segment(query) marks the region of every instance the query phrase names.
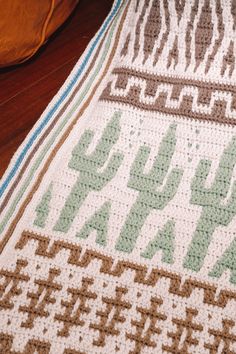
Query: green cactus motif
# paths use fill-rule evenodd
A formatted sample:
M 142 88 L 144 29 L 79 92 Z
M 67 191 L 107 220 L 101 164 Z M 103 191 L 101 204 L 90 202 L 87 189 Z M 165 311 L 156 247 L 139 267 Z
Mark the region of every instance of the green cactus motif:
M 129 253 L 133 250 L 136 240 L 145 221 L 152 209 L 160 210 L 164 209 L 169 202 L 175 195 L 182 177 L 183 169 L 175 168 L 171 170 L 168 176 L 167 176 L 175 149 L 176 143 L 176 125 L 172 124 L 165 135 L 160 144 L 157 156 L 149 173 L 145 174 L 143 171 L 150 154 L 150 148 L 146 146 L 140 147 L 136 157 L 131 168 L 128 186 L 139 192 L 139 194 L 127 217 L 126 221 L 116 244 L 116 250 L 117 250 Z M 161 191 L 156 189 L 162 186 L 166 177 L 166 181 Z
M 163 229 L 159 230 L 157 234 L 154 239 L 150 241 L 145 250 L 145 251 L 140 255 L 145 258 L 152 259 L 156 252 L 158 251 L 162 251 L 162 261 L 166 263 L 172 264 L 174 261 L 174 256 L 173 258 L 174 250 L 174 230 L 175 224 L 174 220 L 170 220 L 164 225 Z
M 110 202 L 105 202 L 99 210 L 93 214 L 91 218 L 85 223 L 81 230 L 76 236 L 83 239 L 89 238 L 88 237 L 91 232 L 91 231 L 96 230 L 97 234 L 96 239 L 96 243 L 102 246 L 106 246 L 107 242 L 108 224 L 110 214 L 111 204 Z
M 88 155 L 86 152 L 95 134 L 90 130 L 86 130 L 81 137 L 79 142 L 72 152 L 72 157 L 69 163 L 70 168 L 80 172 L 76 182 L 71 191 L 60 214 L 59 218 L 54 227 L 54 230 L 64 232 L 64 233 L 68 231 L 81 205 L 91 191 L 101 191 L 107 183 L 114 177 L 123 160 L 123 154 L 119 153 L 114 153 L 110 158 L 104 171 L 98 172 L 102 169 L 108 158 L 111 150 L 115 143 L 118 141 L 120 132 L 120 126 L 119 121 L 121 114 L 120 112 L 116 112 L 105 128 L 101 137 L 96 147 L 92 153 Z
M 53 190 L 52 183 L 51 183 L 46 191 L 43 195 L 39 203 L 36 208 L 36 215 L 37 215 L 34 221 L 34 225 L 38 226 L 39 227 L 44 228 L 46 223 L 47 218 L 50 210 L 50 203 L 52 195 L 52 188 Z
M 236 239 L 234 239 L 231 244 L 226 250 L 220 259 L 217 261 L 212 270 L 209 274 L 209 276 L 219 278 L 224 272 L 228 270 L 231 272 L 230 277 L 230 282 L 234 284 L 236 284 Z
M 191 184 L 191 203 L 202 207 L 202 212 L 196 227 L 193 238 L 184 261 L 184 267 L 195 271 L 199 271 L 203 264 L 210 243 L 214 232 L 218 226 L 228 226 L 236 214 L 236 181 L 234 181 L 231 188 L 231 181 L 233 174 L 233 170 L 236 163 L 236 137 L 233 137 L 231 141 L 223 152 L 211 187 L 207 188 L 205 186 L 206 180 L 210 172 L 211 165 L 211 161 L 207 160 L 201 160 L 198 165 L 196 172 Z M 224 201 L 227 196 L 228 201 Z

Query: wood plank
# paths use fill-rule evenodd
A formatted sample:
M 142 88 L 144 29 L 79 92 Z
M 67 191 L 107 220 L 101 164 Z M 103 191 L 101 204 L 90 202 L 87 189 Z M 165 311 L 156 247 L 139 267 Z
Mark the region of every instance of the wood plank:
M 81 0 L 73 14 L 66 22 L 50 39 L 40 50 L 34 57 L 24 64 L 0 70 L 0 157 L 0 177 L 3 174 L 13 154 L 24 139 L 47 105 L 60 88 L 89 42 L 101 25 L 111 8 L 113 0 Z

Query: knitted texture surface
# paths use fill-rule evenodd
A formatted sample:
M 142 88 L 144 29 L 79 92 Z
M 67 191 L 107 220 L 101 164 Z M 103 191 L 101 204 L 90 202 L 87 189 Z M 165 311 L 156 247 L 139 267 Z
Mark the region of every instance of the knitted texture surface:
M 0 184 L 0 353 L 7 354 L 117 354 L 162 353 L 185 354 L 236 354 L 236 64 L 236 2 L 232 0 L 116 0 L 110 13 L 69 76 L 13 158 Z

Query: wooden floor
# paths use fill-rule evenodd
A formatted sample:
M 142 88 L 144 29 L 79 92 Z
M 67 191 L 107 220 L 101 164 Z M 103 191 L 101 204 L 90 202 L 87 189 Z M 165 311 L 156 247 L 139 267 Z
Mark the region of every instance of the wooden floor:
M 24 139 L 47 105 L 60 88 L 67 77 L 88 43 L 97 31 L 107 15 L 112 5 L 113 0 L 80 0 L 78 5 L 71 17 L 66 22 L 50 39 L 31 60 L 21 65 L 0 70 L 0 177 L 2 176 L 13 154 Z

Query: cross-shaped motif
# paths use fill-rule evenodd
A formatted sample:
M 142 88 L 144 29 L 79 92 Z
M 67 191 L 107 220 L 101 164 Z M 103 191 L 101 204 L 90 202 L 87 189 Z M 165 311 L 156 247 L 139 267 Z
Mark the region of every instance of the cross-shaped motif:
M 90 299 L 96 299 L 97 295 L 93 292 L 89 291 L 89 287 L 94 283 L 93 279 L 84 277 L 82 280 L 82 285 L 79 289 L 73 288 L 68 288 L 67 290 L 68 294 L 71 294 L 71 301 L 66 301 L 62 300 L 61 305 L 65 307 L 65 312 L 62 314 L 56 314 L 55 317 L 56 320 L 63 322 L 64 325 L 62 329 L 58 331 L 58 335 L 67 337 L 69 334 L 70 327 L 75 326 L 83 326 L 85 322 L 81 317 L 82 314 L 88 314 L 90 311 L 90 307 L 86 305 L 86 301 Z
M 140 354 L 143 348 L 147 347 L 156 348 L 156 343 L 151 337 L 156 334 L 160 334 L 161 332 L 160 328 L 156 326 L 158 321 L 163 321 L 167 318 L 165 314 L 158 312 L 158 307 L 164 302 L 159 298 L 155 297 L 151 297 L 151 303 L 149 308 L 145 308 L 137 306 L 136 309 L 141 315 L 141 319 L 139 321 L 135 320 L 131 320 L 131 324 L 136 327 L 136 333 L 126 333 L 126 338 L 127 338 L 135 342 L 135 346 L 133 350 L 128 353 L 130 354 Z
M 35 292 L 28 291 L 27 296 L 30 300 L 29 305 L 21 305 L 18 310 L 25 313 L 28 313 L 28 317 L 25 321 L 21 323 L 21 326 L 27 328 L 33 328 L 35 318 L 40 317 L 49 317 L 49 311 L 47 311 L 46 306 L 49 304 L 53 304 L 57 301 L 52 295 L 53 292 L 61 290 L 63 286 L 53 281 L 61 272 L 59 269 L 51 268 L 47 279 L 37 279 L 33 282 L 38 286 L 38 290 Z
M 14 307 L 14 303 L 11 301 L 13 297 L 18 296 L 22 293 L 22 289 L 18 286 L 20 282 L 28 282 L 30 278 L 28 275 L 24 274 L 21 272 L 23 268 L 27 266 L 28 262 L 26 260 L 18 259 L 16 263 L 15 271 L 14 269 L 13 271 L 1 269 L 0 272 L 0 278 L 4 278 L 4 282 L 0 285 L 0 309 L 11 309 Z
M 223 346 L 221 349 L 223 354 L 224 353 L 231 354 L 235 354 L 235 352 L 231 350 L 233 348 L 230 348 L 231 345 L 236 343 L 236 335 L 232 333 L 231 332 L 230 330 L 235 326 L 235 322 L 231 320 L 223 319 L 222 322 L 222 330 L 210 329 L 208 331 L 211 336 L 214 336 L 214 340 L 212 344 L 210 343 L 205 343 L 204 346 L 205 348 L 209 349 L 210 354 L 214 354 L 218 353 L 219 348 L 222 344 Z
M 178 354 L 190 354 L 190 346 L 197 346 L 199 342 L 198 338 L 193 337 L 193 332 L 201 332 L 203 329 L 203 325 L 193 322 L 193 318 L 198 314 L 198 310 L 191 308 L 186 308 L 186 315 L 185 319 L 179 318 L 173 318 L 172 321 L 177 328 L 176 332 L 167 332 L 168 337 L 172 338 L 172 345 L 170 346 L 166 345 L 162 345 L 162 349 L 169 353 Z
M 117 323 L 124 323 L 126 320 L 125 316 L 122 315 L 122 311 L 126 309 L 131 309 L 131 304 L 121 298 L 125 295 L 129 290 L 125 288 L 116 286 L 116 294 L 114 298 L 110 297 L 102 297 L 102 301 L 106 304 L 106 310 L 97 310 L 96 315 L 100 317 L 100 323 L 94 323 L 90 324 L 90 328 L 92 328 L 99 331 L 99 335 L 97 339 L 93 341 L 93 344 L 97 346 L 105 346 L 106 342 L 106 336 L 110 335 L 115 336 L 119 335 L 120 330 L 116 327 Z

